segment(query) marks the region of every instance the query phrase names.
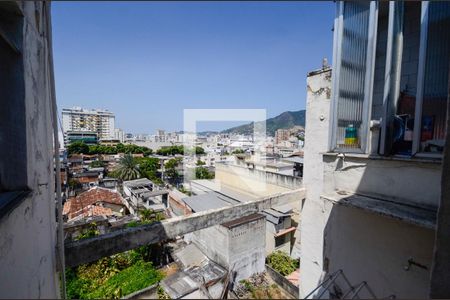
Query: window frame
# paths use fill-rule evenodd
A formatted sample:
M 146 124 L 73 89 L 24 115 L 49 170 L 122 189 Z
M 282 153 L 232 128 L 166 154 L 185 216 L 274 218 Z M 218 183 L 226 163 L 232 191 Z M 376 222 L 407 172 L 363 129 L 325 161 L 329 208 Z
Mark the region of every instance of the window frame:
M 369 147 L 369 123 L 372 107 L 372 98 L 374 74 L 378 20 L 378 10 L 379 6 L 377 1 L 371 1 L 369 8 L 368 39 L 367 43 L 366 65 L 364 87 L 364 94 L 362 118 L 362 124 L 360 132 L 361 147 L 352 149 L 339 148 L 337 144 L 337 128 L 338 122 L 337 113 L 339 97 L 339 84 L 342 52 L 343 30 L 344 20 L 343 16 L 344 12 L 344 6 L 347 1 L 338 1 L 336 4 L 336 15 L 334 24 L 333 45 L 333 62 L 332 83 L 333 81 L 331 99 L 332 99 L 330 123 L 332 130 L 329 141 L 329 150 L 333 152 L 358 153 L 366 153 Z
M 417 75 L 416 100 L 415 104 L 413 138 L 411 152 L 411 157 L 426 158 L 442 158 L 443 153 L 429 153 L 420 151 L 420 143 L 422 123 L 423 101 L 425 78 L 425 73 L 427 49 L 427 43 L 429 19 L 429 7 L 430 1 L 423 1 L 421 4 L 421 9 L 419 41 L 419 51 Z M 389 117 L 387 110 L 388 102 L 392 96 L 389 95 L 392 77 L 395 81 L 395 76 L 391 76 L 391 58 L 394 50 L 392 44 L 394 31 L 393 24 L 395 16 L 395 3 L 390 2 L 389 7 L 389 16 L 388 39 L 386 54 L 386 60 L 385 87 L 383 97 L 383 116 L 381 122 L 380 147 L 379 152 L 382 155 L 389 155 L 390 149 L 386 148 L 390 143 L 387 139 L 386 133 L 388 125 L 387 121 Z M 401 48 L 401 57 L 403 57 L 403 48 Z M 398 88 L 396 92 L 400 92 Z

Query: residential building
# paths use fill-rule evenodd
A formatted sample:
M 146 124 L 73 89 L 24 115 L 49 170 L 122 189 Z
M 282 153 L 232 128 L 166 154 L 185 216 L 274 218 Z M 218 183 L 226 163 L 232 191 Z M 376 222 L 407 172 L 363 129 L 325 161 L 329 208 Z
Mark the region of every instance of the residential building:
M 119 128 L 115 128 L 114 131 L 114 139 L 119 140 L 120 143 L 124 143 L 125 139 L 125 134 L 123 130 Z
M 65 134 L 72 131 L 80 132 L 81 131 L 96 132 L 98 139 L 107 139 L 114 138 L 115 132 L 115 116 L 113 113 L 106 110 L 101 110 L 97 109 L 91 110 L 84 109 L 80 107 L 75 107 L 68 109 L 62 109 L 62 124 L 63 130 Z
M 165 130 L 158 129 L 156 132 L 155 138 L 155 142 L 164 142 L 162 143 L 166 142 L 166 135 Z
M 266 216 L 266 253 L 267 255 L 275 251 L 280 251 L 284 252 L 289 255 L 291 254 L 292 248 L 294 244 L 291 242 L 295 242 L 294 234 L 298 226 L 293 226 L 293 221 L 291 217 L 293 213 L 293 209 L 291 205 L 285 205 L 281 206 L 276 206 L 265 210 L 261 213 Z
M 65 134 L 64 142 L 66 146 L 67 145 L 71 144 L 71 143 L 80 141 L 86 143 L 84 144 L 93 145 L 98 143 L 98 136 L 96 132 L 88 131 L 67 131 Z
M 448 183 L 440 176 L 449 172 L 441 165 L 449 159 L 443 155 L 445 137 L 450 138 L 445 128 L 449 97 L 450 3 L 437 1 L 423 2 L 359 2 L 341 1 L 336 3 L 337 11 L 334 26 L 333 73 L 326 67 L 308 74 L 304 183 L 307 194 L 302 207 L 301 234 L 300 297 L 331 298 L 339 297 L 382 298 L 388 297 L 404 298 L 448 297 L 448 255 L 448 237 L 444 243 L 444 230 L 448 230 L 448 220 L 437 219 L 437 210 L 441 207 L 439 218 L 443 218 L 448 199 Z
M 160 212 L 164 211 L 167 207 L 167 198 L 168 190 L 162 189 L 151 181 L 145 178 L 142 178 L 123 182 L 123 191 L 126 197 L 126 202 L 127 206 L 131 213 L 137 215 L 139 210 L 144 209 L 150 209 L 156 212 Z
M 275 144 L 278 144 L 282 142 L 283 141 L 287 141 L 289 139 L 290 135 L 290 131 L 287 129 L 277 129 L 275 133 Z
M 110 189 L 98 187 L 95 187 L 81 193 L 75 197 L 71 197 L 64 203 L 63 214 L 67 219 L 67 221 L 72 221 L 81 219 L 86 217 L 102 215 L 105 216 L 123 216 L 125 213 L 125 202 L 119 192 Z

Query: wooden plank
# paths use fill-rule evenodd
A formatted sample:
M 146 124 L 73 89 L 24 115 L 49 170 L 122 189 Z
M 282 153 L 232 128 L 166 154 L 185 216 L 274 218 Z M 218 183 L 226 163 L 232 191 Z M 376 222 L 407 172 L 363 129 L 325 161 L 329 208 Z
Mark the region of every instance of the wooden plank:
M 172 218 L 161 222 L 130 228 L 120 230 L 93 238 L 67 243 L 65 246 L 65 258 L 66 266 L 72 267 L 77 265 L 94 261 L 101 258 L 149 244 L 156 243 L 176 238 L 176 237 L 202 229 L 234 220 L 241 217 L 256 213 L 274 206 L 295 202 L 300 204 L 301 200 L 305 198 L 305 190 L 304 188 L 282 193 L 254 201 L 244 203 L 233 206 L 196 213 L 191 215 Z

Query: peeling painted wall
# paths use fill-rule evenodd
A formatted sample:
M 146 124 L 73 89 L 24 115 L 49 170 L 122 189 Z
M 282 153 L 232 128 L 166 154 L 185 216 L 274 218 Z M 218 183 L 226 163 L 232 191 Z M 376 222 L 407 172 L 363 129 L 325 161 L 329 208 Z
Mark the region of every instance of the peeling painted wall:
M 18 206 L 0 219 L 0 297 L 5 298 L 56 298 L 58 294 L 55 251 L 56 243 L 56 228 L 53 162 L 51 102 L 51 89 L 52 84 L 49 74 L 49 69 L 46 24 L 49 20 L 44 13 L 44 2 L 17 2 L 24 13 L 22 58 L 23 60 L 25 111 L 16 111 L 18 115 L 25 114 L 26 126 L 26 145 L 22 145 L 26 149 L 27 165 L 27 184 L 32 192 Z
M 331 69 L 326 70 L 321 70 L 311 73 L 307 78 L 306 120 L 305 135 L 304 162 L 305 160 L 303 183 L 306 188 L 306 199 L 301 212 L 301 222 L 297 231 L 301 230 L 301 240 L 293 247 L 301 254 L 300 277 L 300 297 L 304 296 L 317 286 L 321 280 L 323 264 L 323 245 L 324 235 L 323 231 L 329 212 L 327 208 L 327 203 L 321 201 L 320 196 L 323 184 L 323 165 L 321 153 L 326 152 L 328 148 L 328 144 L 330 104 L 331 76 Z
M 197 231 L 192 234 L 192 242 L 196 244 L 210 259 L 228 268 L 232 268 L 236 273 L 235 282 L 247 278 L 256 273 L 265 272 L 265 242 L 266 222 L 265 218 L 261 218 L 255 221 L 245 223 L 230 229 L 220 225 Z

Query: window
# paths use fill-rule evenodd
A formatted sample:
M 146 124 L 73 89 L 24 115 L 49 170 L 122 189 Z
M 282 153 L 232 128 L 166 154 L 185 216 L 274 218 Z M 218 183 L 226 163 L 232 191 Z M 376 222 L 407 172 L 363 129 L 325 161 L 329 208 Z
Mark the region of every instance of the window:
M 450 2 L 430 2 L 422 6 L 427 16 L 424 28 L 426 37 L 424 48 L 425 55 L 422 85 L 422 92 L 420 96 L 421 103 L 418 107 L 417 114 L 420 118 L 421 122 L 417 124 L 417 142 L 415 150 L 424 153 L 442 153 L 444 145 L 446 125 L 446 109 L 448 93 L 449 72 L 450 42 L 449 32 L 450 30 Z
M 334 49 L 336 65 L 334 77 L 334 105 L 333 109 L 335 116 L 333 130 L 333 148 L 347 152 L 360 152 L 364 151 L 366 144 L 370 94 L 371 94 L 373 73 L 372 69 L 374 48 L 375 21 L 377 2 L 338 2 L 339 17 L 335 29 L 335 42 Z
M 386 2 L 357 2 L 347 1 L 337 3 L 337 15 L 335 20 L 333 89 L 331 149 L 343 152 L 368 152 L 367 142 L 369 129 L 368 123 L 369 117 L 381 121 L 381 132 L 379 145 L 370 145 L 382 155 L 433 156 L 440 156 L 443 150 L 446 130 L 446 106 L 448 102 L 450 58 L 450 2 L 433 1 L 419 2 L 394 1 Z
M 448 33 L 450 29 L 450 3 L 446 2 L 390 2 L 390 24 L 387 51 L 384 113 L 380 152 L 387 155 L 392 154 L 427 156 L 431 154 L 440 154 L 443 150 L 445 135 L 446 107 L 448 92 L 450 44 Z
M 288 234 L 284 234 L 286 235 L 280 235 L 282 236 L 275 237 L 275 248 L 277 248 L 281 246 L 282 246 L 289 241 L 286 237 L 291 236 Z
M 19 201 L 27 188 L 27 156 L 26 133 L 24 76 L 22 56 L 21 54 L 22 36 L 22 28 L 23 20 L 16 2 L 2 2 L 0 7 L 0 97 L 2 106 L 0 110 L 0 158 L 2 161 L 0 164 L 0 215 L 9 210 L 8 208 L 14 205 Z

